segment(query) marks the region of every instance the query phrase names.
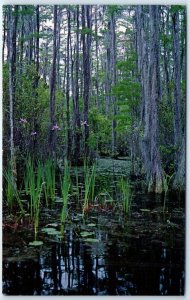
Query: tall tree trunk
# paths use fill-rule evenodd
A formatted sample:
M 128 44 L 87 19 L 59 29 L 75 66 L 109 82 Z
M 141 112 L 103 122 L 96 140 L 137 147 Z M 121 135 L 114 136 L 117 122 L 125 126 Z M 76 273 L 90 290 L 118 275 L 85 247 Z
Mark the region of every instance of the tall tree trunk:
M 150 123 L 149 127 L 150 141 L 150 159 L 151 171 L 149 175 L 149 185 L 148 189 L 153 192 L 160 193 L 163 191 L 163 172 L 162 168 L 158 143 L 158 115 L 157 108 L 159 103 L 160 93 L 160 86 L 159 55 L 159 31 L 158 27 L 159 21 L 159 9 L 157 5 L 152 5 L 149 7 L 150 15 L 150 42 L 151 40 L 150 49 L 149 72 L 149 93 L 150 101 L 149 99 L 150 110 L 150 114 L 149 118 Z
M 70 40 L 71 28 L 70 15 L 70 11 L 68 8 L 67 13 L 68 26 L 67 39 L 67 57 L 66 72 L 67 76 L 66 74 L 66 122 L 67 124 L 66 129 L 67 137 L 66 148 L 66 154 L 68 160 L 70 157 L 71 140 L 70 135 L 70 113 L 69 109 L 70 87 L 70 79 L 71 75 L 70 68 Z
M 161 164 L 160 154 L 158 144 L 158 114 L 157 109 L 160 95 L 159 62 L 159 40 L 158 21 L 159 23 L 158 14 L 158 6 L 153 5 L 149 7 L 150 19 L 149 18 L 150 28 L 148 37 L 151 45 L 148 45 L 147 38 L 145 31 L 145 17 L 143 9 L 143 6 L 138 6 L 136 10 L 137 40 L 138 64 L 138 68 L 140 72 L 140 78 L 142 90 L 142 109 L 141 113 L 144 130 L 144 134 L 141 145 L 142 156 L 148 185 L 148 191 L 151 192 L 161 193 L 163 189 L 163 172 Z M 150 48 L 149 58 L 148 57 L 148 49 Z
M 115 23 L 115 13 L 113 12 L 111 16 L 110 25 L 110 33 L 111 39 L 110 37 L 111 45 L 111 84 L 110 91 L 112 86 L 113 87 L 114 87 L 116 83 L 116 42 Z M 116 154 L 117 147 L 116 142 L 116 115 L 117 111 L 116 104 L 116 98 L 113 94 L 111 97 L 112 111 L 112 155 L 115 156 Z
M 80 139 L 81 141 L 81 122 L 80 118 L 79 99 L 79 7 L 77 4 L 76 17 L 76 22 L 77 26 L 76 31 L 76 38 L 75 51 L 76 55 L 75 64 L 75 88 L 73 96 L 73 100 L 74 116 L 73 115 L 74 121 L 74 126 L 73 130 L 74 138 L 74 161 L 77 165 L 80 158 L 81 152 Z
M 61 30 L 62 14 L 62 9 L 60 6 L 58 12 L 58 17 L 57 34 L 58 38 L 57 36 L 57 48 L 60 49 L 61 37 Z M 60 65 L 60 61 L 61 57 L 60 55 L 60 51 L 58 51 L 57 56 L 57 72 L 56 70 L 57 74 L 57 87 L 59 91 L 61 88 L 61 82 Z
M 84 126 L 84 156 L 87 157 L 89 156 L 89 147 L 88 143 L 89 135 L 89 121 L 88 117 L 89 107 L 89 97 L 90 89 L 89 91 L 90 85 L 90 59 L 91 39 L 91 32 L 90 34 L 91 26 L 91 22 L 90 9 L 89 5 L 83 5 L 82 8 L 82 26 L 83 54 L 83 80 L 84 78 L 83 86 L 83 90 L 84 110 L 84 118 L 83 122 Z
M 105 66 L 106 72 L 105 87 L 105 91 L 106 97 L 105 95 L 106 103 L 106 114 L 109 115 L 110 113 L 110 109 L 111 101 L 110 97 L 111 77 L 110 79 L 111 75 L 111 43 L 110 38 L 111 40 L 110 31 L 110 21 L 108 21 L 107 28 L 107 34 L 105 35 L 106 39 L 106 59 Z
M 5 53 L 6 39 L 7 39 L 6 35 L 7 19 L 7 12 L 6 8 L 4 12 L 3 16 L 4 14 L 3 23 L 3 40 L 2 55 L 2 63 L 4 64 L 5 57 Z
M 177 165 L 179 154 L 179 149 L 181 145 L 182 137 L 181 115 L 181 95 L 180 88 L 181 74 L 180 69 L 181 71 L 180 62 L 180 52 L 179 31 L 179 12 L 175 12 L 172 16 L 173 34 L 173 48 L 174 68 L 174 119 L 174 144 L 176 148 L 176 154 L 175 163 L 177 167 Z
M 183 134 L 181 146 L 179 150 L 179 154 L 177 167 L 177 171 L 174 178 L 173 186 L 176 190 L 177 189 L 185 191 L 186 183 L 185 181 L 186 177 L 186 170 L 185 166 L 186 158 L 186 148 L 185 141 L 185 137 Z
M 24 14 L 23 16 L 24 12 L 24 6 L 21 6 L 22 13 L 21 18 L 21 22 L 22 26 L 21 24 L 20 40 L 20 48 L 19 63 L 19 74 L 22 75 L 23 69 L 23 62 L 24 46 Z
M 36 22 L 35 23 L 36 40 L 35 49 L 35 61 L 36 74 L 33 85 L 33 95 L 35 103 L 34 102 L 34 107 L 37 106 L 38 98 L 38 90 L 37 92 L 39 81 L 39 41 L 40 25 L 39 6 L 38 4 L 35 9 Z M 38 133 L 39 128 L 38 124 L 38 120 L 34 109 L 33 118 L 33 131 Z M 32 140 L 32 155 L 34 155 L 35 157 L 37 145 L 37 140 L 38 139 L 34 138 Z
M 174 91 L 174 141 L 176 149 L 175 158 L 175 169 L 176 171 L 173 184 L 174 188 L 180 189 L 181 190 L 185 190 L 185 178 L 186 173 L 185 166 L 186 151 L 185 134 L 185 124 L 183 124 L 181 115 L 182 113 L 181 108 L 181 104 L 183 100 L 185 107 L 185 100 L 182 99 L 180 83 L 181 85 L 181 80 L 186 80 L 185 75 L 186 77 L 186 72 L 184 66 L 186 56 L 184 55 L 186 50 L 185 44 L 186 40 L 186 31 L 185 33 L 186 25 L 186 11 L 183 16 L 179 16 L 179 12 L 175 12 L 172 16 L 173 32 L 173 47 L 174 69 L 174 80 L 175 84 Z M 181 50 L 180 47 L 180 17 L 183 24 L 183 30 L 182 34 L 185 35 L 181 39 Z
M 98 24 L 97 20 L 98 8 L 99 7 L 95 6 L 95 34 L 96 42 L 95 46 L 96 52 L 96 103 L 98 109 L 99 107 L 99 59 L 98 42 Z
M 18 15 L 18 7 L 16 4 L 14 7 L 14 11 L 12 6 L 10 4 L 8 11 L 8 27 L 9 25 L 8 32 L 8 52 L 9 74 L 9 111 L 10 133 L 10 155 L 11 157 L 10 162 L 12 174 L 12 178 L 13 184 L 15 184 L 17 175 L 16 170 L 16 159 L 15 155 L 14 138 L 14 113 L 15 91 L 16 69 L 16 37 L 17 33 Z
M 54 22 L 53 41 L 53 58 L 51 75 L 50 84 L 50 122 L 49 141 L 49 153 L 54 157 L 55 157 L 55 153 L 56 149 L 55 150 L 56 144 L 56 131 L 57 131 L 54 126 L 56 125 L 55 114 L 55 101 L 56 81 L 56 69 L 57 49 L 57 5 L 55 5 L 54 8 Z

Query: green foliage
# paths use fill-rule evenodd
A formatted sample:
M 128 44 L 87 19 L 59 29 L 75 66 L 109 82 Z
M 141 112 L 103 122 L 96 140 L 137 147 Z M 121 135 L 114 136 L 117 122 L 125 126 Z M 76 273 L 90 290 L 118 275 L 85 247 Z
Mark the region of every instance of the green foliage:
M 82 34 L 80 35 L 91 34 L 92 35 L 93 34 L 93 30 L 89 28 L 84 28 L 78 31 Z
M 84 196 L 83 213 L 83 217 L 84 215 L 84 214 L 88 209 L 89 200 L 91 200 L 91 202 L 94 202 L 94 196 L 95 186 L 96 168 L 96 164 L 93 164 L 92 168 L 88 165 L 87 161 L 84 161 L 84 181 L 85 187 Z
M 89 122 L 90 126 L 89 127 L 90 131 L 89 142 L 89 147 L 92 149 L 96 149 L 101 153 L 105 153 L 106 151 L 106 146 L 111 144 L 111 139 L 110 135 L 111 129 L 111 119 L 104 114 L 100 113 L 96 107 L 90 109 L 89 114 Z
M 68 199 L 69 195 L 70 185 L 70 170 L 69 165 L 67 160 L 65 160 L 64 165 L 64 175 L 62 179 L 61 180 L 61 191 L 63 200 L 63 204 L 61 214 L 61 231 L 62 237 L 64 232 L 64 227 L 67 216 Z
M 125 61 L 118 61 L 117 66 L 118 70 L 122 73 L 122 77 L 112 89 L 113 94 L 116 96 L 119 109 L 119 112 L 116 117 L 117 121 L 117 129 L 116 129 L 118 133 L 123 134 L 130 133 L 132 124 L 135 120 L 135 114 L 131 112 L 135 111 L 133 110 L 137 111 L 140 104 L 140 86 L 136 79 L 137 74 L 136 71 L 136 52 L 131 53 Z
M 165 174 L 163 179 L 164 193 L 164 198 L 163 209 L 163 213 L 165 213 L 166 207 L 167 194 L 168 192 L 170 183 L 172 179 L 175 174 L 174 172 L 171 176 L 170 176 L 166 174 Z
M 186 9 L 186 6 L 182 5 L 171 5 L 170 10 L 171 13 L 176 13 L 182 11 L 183 13 Z
M 108 5 L 107 8 L 107 12 L 108 16 L 115 14 L 117 14 L 124 8 L 120 5 Z
M 131 207 L 132 195 L 129 181 L 124 178 L 121 178 L 118 184 L 119 190 L 120 188 L 122 198 L 123 208 L 124 213 L 128 215 L 130 213 Z
M 20 195 L 15 182 L 13 179 L 13 175 L 10 166 L 8 166 L 6 170 L 3 173 L 5 181 L 5 195 L 8 207 L 10 211 L 13 211 L 13 209 L 16 209 L 17 205 L 19 208 L 19 212 L 23 214 L 24 214 L 24 211 L 22 203 L 20 197 Z
M 48 159 L 45 163 L 43 167 L 43 172 L 44 190 L 45 197 L 46 203 L 47 208 L 49 205 L 49 199 L 51 199 L 51 207 L 55 206 L 54 205 L 55 199 L 55 193 L 56 185 L 55 181 L 56 171 L 56 167 L 55 163 L 52 159 Z

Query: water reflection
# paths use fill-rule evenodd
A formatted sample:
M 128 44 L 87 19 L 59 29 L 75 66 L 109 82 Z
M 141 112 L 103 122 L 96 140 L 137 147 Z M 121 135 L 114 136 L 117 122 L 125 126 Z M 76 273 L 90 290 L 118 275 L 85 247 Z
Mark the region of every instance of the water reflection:
M 183 260 L 184 254 L 181 250 L 155 246 L 147 246 L 143 248 L 141 239 L 137 242 L 135 248 L 131 238 L 131 242 L 125 245 L 121 239 L 108 234 L 106 243 L 94 244 L 91 245 L 75 238 L 71 229 L 67 233 L 67 238 L 65 243 L 52 243 L 50 250 L 42 252 L 38 257 L 38 261 L 25 261 L 21 262 L 11 261 L 4 261 L 3 266 L 3 293 L 10 295 L 112 295 L 182 295 L 184 292 L 184 269 Z

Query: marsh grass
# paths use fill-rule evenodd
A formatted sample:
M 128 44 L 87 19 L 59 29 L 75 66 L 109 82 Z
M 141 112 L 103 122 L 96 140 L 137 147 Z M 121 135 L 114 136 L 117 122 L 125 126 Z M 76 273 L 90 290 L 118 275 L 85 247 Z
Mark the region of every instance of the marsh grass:
M 34 161 L 30 158 L 29 158 L 26 163 L 26 169 L 25 178 L 24 182 L 27 193 L 30 197 L 29 204 L 29 208 L 30 218 L 34 221 L 34 225 L 35 239 L 36 240 L 39 224 L 40 206 L 42 190 L 44 184 L 43 179 L 43 167 L 42 163 L 38 162 L 37 167 L 34 166 Z
M 56 165 L 54 161 L 50 159 L 48 159 L 44 165 L 44 170 L 43 179 L 45 183 L 44 186 L 44 192 L 46 203 L 47 208 L 49 205 L 49 197 L 51 200 L 51 207 L 53 207 L 55 203 L 55 198 L 56 194 L 55 189 L 56 191 L 56 178 L 55 180 L 56 174 Z
M 163 180 L 164 192 L 164 201 L 163 206 L 162 210 L 163 208 L 163 213 L 165 213 L 166 207 L 167 196 L 169 188 L 170 183 L 175 173 L 174 173 L 170 176 L 166 174 L 167 175 L 165 175 Z
M 124 213 L 128 215 L 130 213 L 132 200 L 132 194 L 129 181 L 125 179 L 123 177 L 119 180 L 118 185 L 121 192 L 122 201 L 123 209 Z
M 76 195 L 77 203 L 77 207 L 79 207 L 80 198 L 80 194 L 79 181 L 79 177 L 77 168 L 75 168 L 75 173 L 76 187 Z
M 62 179 L 61 177 L 61 192 L 63 201 L 62 205 L 61 218 L 61 234 L 63 237 L 64 233 L 65 223 L 67 218 L 68 202 L 70 186 L 71 186 L 70 177 L 70 168 L 67 160 L 65 160 L 64 165 L 64 175 Z
M 92 203 L 93 201 L 94 203 L 95 188 L 96 170 L 96 164 L 93 164 L 92 169 L 88 164 L 86 160 L 84 163 L 84 196 L 83 213 L 83 217 L 85 212 L 88 208 L 89 202 L 90 199 Z
M 7 203 L 9 210 L 13 211 L 14 204 L 15 204 L 19 207 L 19 211 L 22 215 L 23 214 L 25 213 L 20 197 L 19 192 L 17 188 L 16 183 L 14 182 L 12 173 L 10 167 L 8 167 L 3 174 L 6 181 L 5 190 Z

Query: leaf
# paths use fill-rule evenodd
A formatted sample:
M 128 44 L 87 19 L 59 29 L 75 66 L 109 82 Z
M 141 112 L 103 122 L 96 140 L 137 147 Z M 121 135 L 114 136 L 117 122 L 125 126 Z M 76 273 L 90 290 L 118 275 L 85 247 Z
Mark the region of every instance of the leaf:
M 30 242 L 29 245 L 32 246 L 39 246 L 43 245 L 43 242 L 41 241 L 32 241 L 34 242 Z
M 47 233 L 49 235 L 56 235 L 60 234 L 60 232 L 54 228 L 44 228 L 40 231 Z
M 99 242 L 99 240 L 94 238 L 95 239 L 91 238 L 88 238 L 83 241 L 88 242 L 92 243 L 95 242 Z
M 97 225 L 93 223 L 89 223 L 87 226 L 91 227 L 95 227 Z
M 89 232 L 85 231 L 80 233 L 82 237 L 86 237 L 90 236 L 94 234 L 93 232 Z
M 57 223 L 50 223 L 52 224 L 47 224 L 46 227 L 50 226 L 51 227 L 56 227 L 60 225 Z M 44 227 L 44 229 L 45 229 L 45 228 Z
M 49 235 L 60 235 L 60 231 L 54 230 L 53 232 L 53 230 L 46 233 Z

